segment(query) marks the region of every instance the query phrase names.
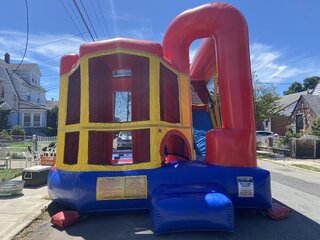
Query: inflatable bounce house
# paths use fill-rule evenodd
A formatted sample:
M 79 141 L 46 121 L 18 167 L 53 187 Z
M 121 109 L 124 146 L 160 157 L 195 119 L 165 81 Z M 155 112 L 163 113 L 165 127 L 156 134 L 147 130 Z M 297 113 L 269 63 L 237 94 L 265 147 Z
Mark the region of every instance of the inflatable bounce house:
M 176 231 L 205 230 L 234 231 L 234 208 L 270 209 L 272 203 L 269 172 L 257 167 L 255 137 L 255 121 L 247 30 L 246 21 L 239 11 L 225 3 L 210 3 L 187 11 L 175 18 L 165 33 L 162 45 L 155 42 L 127 39 L 116 39 L 82 44 L 78 55 L 66 55 L 61 58 L 60 75 L 59 127 L 56 164 L 50 172 L 48 181 L 49 193 L 53 201 L 75 209 L 82 214 L 124 210 L 150 209 L 154 233 Z M 195 39 L 203 39 L 190 67 L 189 60 L 189 46 Z M 213 98 L 209 93 L 207 85 L 213 78 L 215 89 Z

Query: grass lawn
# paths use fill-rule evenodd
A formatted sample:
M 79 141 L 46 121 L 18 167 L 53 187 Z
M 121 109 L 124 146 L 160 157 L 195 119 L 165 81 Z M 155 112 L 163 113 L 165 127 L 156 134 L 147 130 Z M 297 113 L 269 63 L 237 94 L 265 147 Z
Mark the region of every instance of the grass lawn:
M 8 144 L 9 151 L 12 153 L 17 153 L 28 152 L 28 147 L 29 145 L 32 146 L 32 142 L 30 141 L 23 141 L 25 142 L 13 143 L 9 145 Z M 48 145 L 51 142 L 38 142 L 38 151 L 41 151 L 43 147 Z
M 313 166 L 302 164 L 292 164 L 292 166 L 293 166 L 309 170 L 313 171 L 320 172 L 320 168 Z
M 275 158 L 277 157 L 273 154 L 269 153 L 264 153 L 258 152 L 256 153 L 257 155 L 258 160 L 259 159 L 271 158 Z
M 25 142 L 13 143 L 8 146 L 10 148 L 10 152 L 12 152 L 19 153 L 28 151 L 27 147 L 30 145 L 32 145 L 32 142 L 30 141 L 23 141 Z
M 12 179 L 17 177 L 21 175 L 22 173 L 22 169 L 0 169 L 0 181 L 4 181 Z

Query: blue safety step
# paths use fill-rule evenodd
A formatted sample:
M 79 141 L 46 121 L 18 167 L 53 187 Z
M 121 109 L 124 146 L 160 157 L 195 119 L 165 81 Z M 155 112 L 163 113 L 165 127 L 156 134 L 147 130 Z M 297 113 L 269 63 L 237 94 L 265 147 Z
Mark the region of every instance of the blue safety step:
M 153 230 L 155 234 L 170 232 L 193 231 L 219 231 L 234 232 L 234 209 L 231 201 L 221 190 L 221 188 L 211 185 L 201 185 L 195 184 L 193 185 L 170 186 L 164 187 L 159 190 L 153 192 L 151 200 L 151 215 L 153 226 Z

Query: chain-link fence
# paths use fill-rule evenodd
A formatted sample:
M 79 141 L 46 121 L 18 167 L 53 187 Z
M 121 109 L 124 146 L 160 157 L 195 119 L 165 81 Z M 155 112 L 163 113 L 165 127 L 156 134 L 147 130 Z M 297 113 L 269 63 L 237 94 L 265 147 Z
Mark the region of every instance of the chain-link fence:
M 292 142 L 292 141 L 287 139 L 286 137 L 278 136 L 276 137 L 266 137 L 262 139 L 259 139 L 259 142 L 257 142 L 257 150 L 259 150 L 271 152 L 281 154 L 287 156 L 291 156 Z
M 291 148 L 291 144 L 286 137 L 278 136 L 276 137 L 268 137 L 260 138 L 258 142 L 257 140 L 257 146 L 262 147 L 270 148 L 274 148 L 288 150 Z
M 295 158 L 307 159 L 311 159 L 320 158 L 320 137 L 312 135 L 304 135 L 303 137 L 297 138 L 278 137 L 274 138 L 266 138 L 265 141 L 262 141 L 257 144 L 257 150 L 261 150 L 270 152 L 277 153 Z

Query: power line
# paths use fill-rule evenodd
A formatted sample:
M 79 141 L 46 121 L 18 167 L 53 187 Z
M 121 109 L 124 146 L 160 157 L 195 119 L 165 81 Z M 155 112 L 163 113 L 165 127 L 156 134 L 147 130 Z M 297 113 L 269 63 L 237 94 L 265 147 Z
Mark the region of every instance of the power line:
M 72 12 L 72 13 L 76 20 L 79 25 L 83 30 L 84 31 L 85 31 L 87 35 L 88 33 L 83 26 L 83 24 L 81 24 L 81 20 L 80 22 L 79 18 L 71 4 L 69 0 L 66 0 L 67 3 Z
M 92 1 L 93 0 L 90 0 L 91 5 L 93 9 L 93 11 L 98 21 L 100 27 L 102 31 L 105 38 L 107 38 L 107 36 L 105 32 L 104 28 L 103 28 L 99 18 L 96 10 Z
M 51 57 L 42 59 L 39 61 L 36 62 L 39 63 L 49 61 L 56 58 L 60 57 L 64 55 L 70 54 L 74 54 L 76 50 L 72 50 L 74 51 L 65 54 L 61 54 Z
M 27 0 L 25 0 L 26 8 L 26 12 L 27 28 L 27 36 L 25 48 L 23 56 L 19 64 L 15 70 L 13 71 L 11 75 L 13 75 L 19 68 L 24 60 L 27 50 L 28 46 L 29 38 L 29 15 L 28 4 Z
M 101 14 L 103 18 L 103 20 L 105 24 L 109 37 L 110 39 L 111 37 L 111 35 L 108 27 L 107 22 L 102 11 L 101 4 L 100 5 L 100 0 L 97 0 Z
M 93 41 L 95 41 L 95 40 L 86 22 L 78 5 L 75 0 L 73 0 L 75 7 L 76 5 L 77 10 L 81 17 L 83 22 L 84 22 L 85 25 Z
M 93 25 L 89 16 L 84 5 L 83 4 L 82 0 L 80 0 L 80 3 L 82 7 L 83 8 L 88 20 L 89 20 L 89 22 L 96 37 L 98 40 L 98 36 Z
M 86 40 L 84 36 L 74 21 L 71 15 L 64 4 L 62 0 L 60 0 L 60 2 L 67 13 L 72 22 L 79 32 L 82 37 L 85 42 Z
M 269 82 L 261 82 L 261 84 L 268 84 L 275 85 L 279 84 L 288 85 L 293 83 L 283 83 L 279 82 L 281 83 Z
M 59 74 L 60 73 L 53 73 L 51 74 L 46 74 L 42 75 L 42 77 L 55 76 Z
M 32 46 L 33 47 L 28 46 L 29 51 L 31 49 L 32 49 L 47 45 L 51 45 L 50 44 L 65 40 L 67 39 L 74 38 L 74 36 L 70 36 L 72 37 L 67 37 L 58 39 L 48 42 L 42 43 L 38 45 Z M 20 51 L 26 49 L 24 48 L 20 49 L 9 50 L 10 53 Z M 86 32 L 82 32 L 82 33 L 75 34 L 75 35 L 79 35 L 83 33 L 87 33 Z

